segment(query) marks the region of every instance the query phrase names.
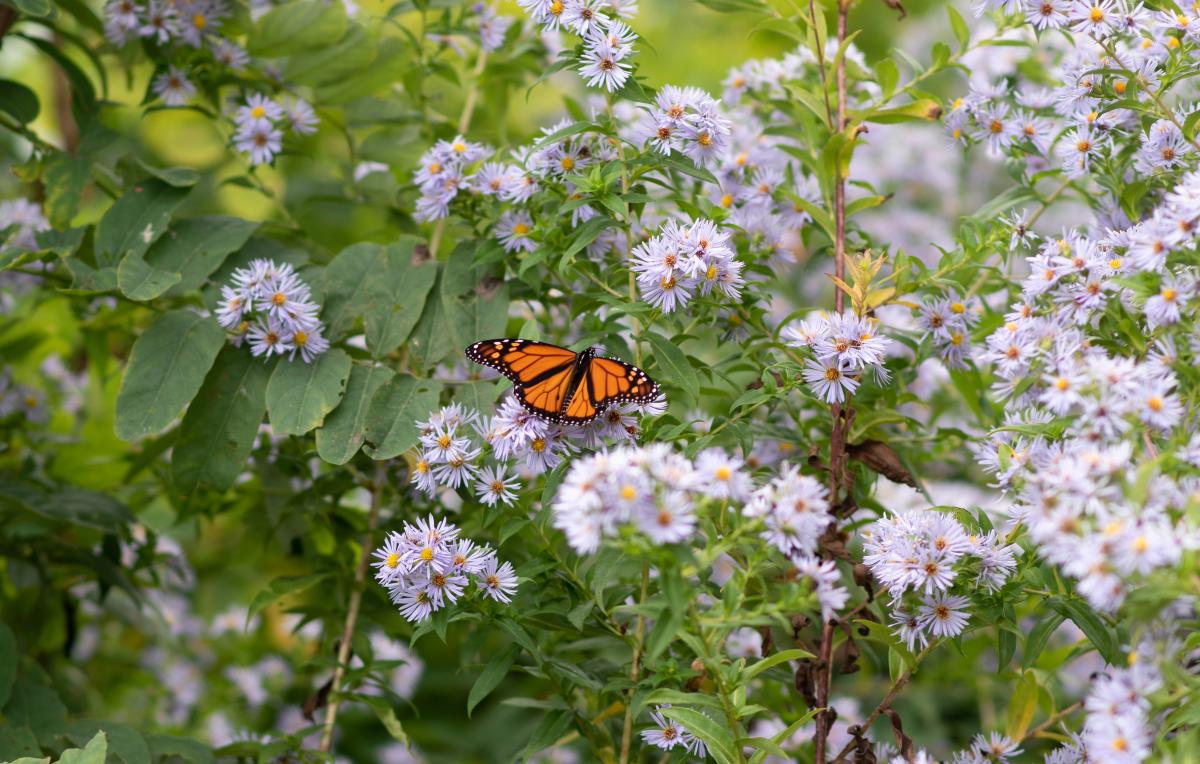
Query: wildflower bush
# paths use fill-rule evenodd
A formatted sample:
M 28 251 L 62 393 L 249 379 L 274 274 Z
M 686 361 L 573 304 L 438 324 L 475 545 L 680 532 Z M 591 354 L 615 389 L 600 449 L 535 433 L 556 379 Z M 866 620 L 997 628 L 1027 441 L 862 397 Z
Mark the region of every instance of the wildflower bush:
M 175 0 L 4 0 L 0 7 L 0 306 L 0 760 L 85 762 L 340 761 L 512 762 L 1157 762 L 1200 762 L 1197 618 L 1200 477 L 1198 300 L 1200 13 L 1168 1 L 1038 0 L 903 6 L 896 0 L 712 0 L 639 9 L 636 0 L 521 0 L 517 3 Z M 474 342 L 505 338 L 544 341 L 633 363 L 654 382 L 582 422 L 538 415 L 496 370 L 463 355 Z M 687 20 L 644 40 L 642 19 L 674 9 Z M 676 61 L 698 61 L 695 79 L 664 80 L 653 72 Z M 708 61 L 732 50 L 753 55 L 716 80 Z M 702 22 L 717 26 L 717 43 L 689 41 Z

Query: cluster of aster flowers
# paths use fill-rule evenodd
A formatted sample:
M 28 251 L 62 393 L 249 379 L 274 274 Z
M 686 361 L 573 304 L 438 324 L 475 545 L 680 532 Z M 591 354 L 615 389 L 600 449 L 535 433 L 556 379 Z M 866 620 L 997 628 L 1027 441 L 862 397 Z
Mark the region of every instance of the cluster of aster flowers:
M 679 152 L 690 158 L 699 166 L 715 166 L 724 155 L 728 148 L 731 125 L 722 112 L 719 103 L 708 94 L 698 88 L 667 85 L 660 89 L 653 104 L 647 107 L 641 120 L 637 125 L 636 143 L 649 146 L 654 150 L 665 155 Z
M 274 355 L 287 355 L 291 361 L 298 353 L 305 363 L 311 363 L 330 347 L 323 335 L 323 326 L 318 317 L 320 306 L 313 302 L 309 287 L 288 263 L 279 264 L 267 259 L 256 259 L 246 267 L 236 269 L 232 275 L 232 285 L 222 286 L 220 307 L 217 313 L 218 322 L 234 335 L 234 343 L 238 345 L 247 340 L 253 355 L 268 359 Z
M 959 370 L 967 368 L 973 349 L 970 339 L 970 333 L 979 320 L 979 311 L 977 307 L 954 292 L 943 296 L 932 297 L 921 306 L 916 322 L 931 341 L 933 349 L 946 367 Z
M 460 190 L 468 186 L 464 173 L 467 166 L 490 155 L 493 150 L 480 144 L 468 142 L 460 135 L 449 141 L 440 140 L 423 154 L 415 171 L 413 179 L 420 192 L 414 216 L 419 220 L 425 221 L 441 219 L 449 215 L 449 206 Z
M 654 726 L 641 731 L 641 736 L 644 742 L 666 751 L 671 751 L 677 748 L 686 753 L 702 758 L 707 757 L 707 751 L 703 742 L 689 731 L 686 727 L 675 721 L 667 718 L 662 714 L 662 710 L 670 706 L 658 706 L 650 713 Z
M 962 633 L 969 619 L 970 594 L 976 590 L 995 591 L 1004 584 L 1016 568 L 1017 545 L 1005 543 L 995 532 L 969 535 L 955 517 L 930 509 L 916 509 L 881 518 L 864 532 L 864 562 L 891 596 L 892 618 L 897 634 L 912 650 L 927 645 L 930 637 L 952 637 Z
M 552 31 L 568 30 L 581 37 L 583 49 L 578 62 L 578 72 L 591 86 L 614 92 L 620 89 L 630 77 L 631 65 L 627 60 L 633 53 L 633 43 L 638 37 L 619 17 L 631 18 L 636 11 L 636 4 L 611 0 L 519 0 L 519 4 L 535 22 Z
M 303 135 L 315 133 L 318 120 L 312 106 L 302 99 L 295 97 L 287 97 L 280 104 L 264 94 L 255 93 L 249 96 L 243 104 L 237 108 L 234 119 L 236 130 L 233 140 L 236 149 L 246 155 L 250 165 L 270 164 L 282 149 L 284 129 Z
M 866 371 L 870 369 L 878 383 L 885 384 L 891 379 L 884 362 L 892 340 L 878 333 L 878 320 L 862 317 L 849 312 L 820 315 L 784 328 L 782 336 L 789 345 L 811 351 L 813 357 L 807 360 L 802 376 L 819 399 L 828 403 L 842 403 L 856 392 Z
M 730 242 L 731 234 L 708 219 L 692 220 L 686 225 L 668 221 L 656 236 L 637 246 L 632 253 L 631 269 L 637 274 L 637 282 L 644 301 L 666 313 L 670 313 L 689 302 L 695 294 L 707 295 L 716 290 L 730 300 L 739 301 L 744 280 L 741 274 L 743 265 L 736 257 L 736 251 Z
M 144 3 L 133 0 L 110 0 L 105 7 L 105 35 L 115 44 L 119 46 L 134 38 L 143 38 L 161 47 L 177 41 L 192 48 L 211 47 L 215 53 L 217 48 L 231 43 L 218 35 L 223 21 L 230 13 L 223 0 L 148 0 Z
M 564 532 L 571 547 L 581 554 L 595 552 L 605 537 L 616 536 L 625 526 L 634 529 L 655 544 L 685 543 L 693 536 L 697 525 L 697 503 L 705 498 L 743 502 L 749 496 L 751 484 L 740 460 L 719 449 L 706 449 L 691 461 L 664 443 L 643 447 L 621 447 L 573 460 L 553 503 L 553 525 Z
M 552 424 L 527 411 L 513 396 L 507 395 L 491 418 L 457 403 L 442 408 L 416 424 L 420 434 L 419 447 L 412 472 L 412 484 L 431 497 L 441 489 L 474 488 L 478 500 L 489 506 L 513 503 L 521 484 L 518 474 L 530 479 L 553 469 L 582 448 L 594 448 L 631 441 L 639 431 L 636 405 L 626 404 L 611 407 L 586 425 Z
M 373 552 L 376 581 L 387 589 L 392 602 L 397 605 L 402 616 L 411 622 L 425 621 L 433 613 L 457 602 L 472 580 L 483 595 L 498 602 L 509 603 L 517 589 L 518 577 L 510 562 L 499 563 L 493 550 L 460 536 L 460 529 L 446 520 L 436 521 L 432 515 L 418 520 L 415 525 L 405 522 L 401 531 L 390 533 L 381 547 Z

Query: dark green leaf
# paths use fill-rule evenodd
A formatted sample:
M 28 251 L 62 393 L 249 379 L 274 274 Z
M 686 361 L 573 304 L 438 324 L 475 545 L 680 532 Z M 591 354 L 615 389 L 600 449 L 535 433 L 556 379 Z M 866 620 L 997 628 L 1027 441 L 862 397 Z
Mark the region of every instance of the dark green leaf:
M 201 484 L 220 492 L 229 489 L 246 465 L 266 409 L 266 390 L 270 374 L 269 366 L 242 348 L 225 345 L 184 417 L 171 459 L 172 479 L 176 489 L 185 496 L 194 493 Z
M 136 342 L 123 378 L 116 404 L 116 432 L 121 439 L 132 440 L 160 432 L 173 422 L 197 393 L 225 340 L 225 334 L 215 320 L 184 310 L 163 313 Z
M 326 418 L 324 423 L 316 432 L 316 447 L 321 458 L 327 462 L 340 465 L 350 461 L 363 445 L 366 437 L 368 416 L 371 402 L 381 386 L 388 382 L 395 375 L 391 369 L 381 366 L 354 365 L 351 371 L 344 398 L 338 407 Z
M 97 225 L 95 246 L 98 265 L 115 265 L 129 252 L 141 255 L 146 253 L 152 243 L 167 230 L 171 214 L 188 195 L 188 190 L 173 186 L 156 179 L 147 179 L 129 190 L 108 210 Z
M 142 256 L 131 251 L 122 258 L 117 269 L 117 280 L 120 291 L 132 300 L 147 301 L 158 297 L 180 281 L 181 277 L 179 273 L 160 270 L 148 264 Z
M 20 124 L 27 124 L 35 120 L 38 115 L 40 108 L 36 94 L 26 86 L 10 80 L 0 79 L 0 109 L 10 115 Z
M 521 649 L 514 644 L 492 657 L 472 686 L 468 694 L 467 709 L 468 717 L 473 712 L 474 708 L 494 690 L 503 680 L 508 673 Z
M 311 363 L 305 363 L 298 356 L 293 360 L 279 360 L 272 374 L 266 390 L 266 404 L 272 429 L 279 434 L 302 435 L 321 425 L 342 400 L 350 374 L 352 360 L 343 350 L 335 348 L 322 354 Z
M 428 416 L 429 412 L 437 406 L 440 383 L 408 377 L 395 377 L 379 388 L 369 407 L 366 432 L 366 452 L 372 459 L 389 459 L 398 456 L 416 445 L 419 435 L 415 422 Z

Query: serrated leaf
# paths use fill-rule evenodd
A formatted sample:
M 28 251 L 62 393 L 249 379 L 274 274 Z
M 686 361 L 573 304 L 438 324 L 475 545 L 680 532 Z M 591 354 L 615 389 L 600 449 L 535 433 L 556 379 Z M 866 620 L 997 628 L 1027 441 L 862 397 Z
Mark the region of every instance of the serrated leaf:
M 419 434 L 415 424 L 417 420 L 426 418 L 430 411 L 437 406 L 440 383 L 430 380 L 421 380 L 410 377 L 396 377 L 380 387 L 372 400 L 369 408 L 365 451 L 372 459 L 387 459 L 397 457 L 417 444 Z
M 468 695 L 467 706 L 467 712 L 469 717 L 480 702 L 486 698 L 503 680 L 513 665 L 521 649 L 514 644 L 492 657 L 471 687 Z
M 324 424 L 316 431 L 316 446 L 319 456 L 328 463 L 339 465 L 344 464 L 351 460 L 365 442 L 370 405 L 379 388 L 393 378 L 395 374 L 391 369 L 381 366 L 354 365 L 341 404 L 326 418 Z
M 180 310 L 162 314 L 135 343 L 123 377 L 116 403 L 116 433 L 123 440 L 132 440 L 160 432 L 173 422 L 197 393 L 225 341 L 225 333 L 213 318 L 200 316 L 189 311 Z
M 172 479 L 177 491 L 186 496 L 193 493 L 202 484 L 220 492 L 228 490 L 245 467 L 266 410 L 266 388 L 271 375 L 270 366 L 241 348 L 225 345 L 184 417 L 171 457 Z
M 320 355 L 311 363 L 305 363 L 297 357 L 294 361 L 280 360 L 272 373 L 266 391 L 266 405 L 272 429 L 278 434 L 302 435 L 321 425 L 329 414 L 336 409 L 344 395 L 353 362 L 343 350 L 334 348 Z
M 118 286 L 123 294 L 133 300 L 146 301 L 159 297 L 171 287 L 179 282 L 181 277 L 179 273 L 159 270 L 148 264 L 141 255 L 129 251 L 121 261 L 117 269 L 117 280 Z

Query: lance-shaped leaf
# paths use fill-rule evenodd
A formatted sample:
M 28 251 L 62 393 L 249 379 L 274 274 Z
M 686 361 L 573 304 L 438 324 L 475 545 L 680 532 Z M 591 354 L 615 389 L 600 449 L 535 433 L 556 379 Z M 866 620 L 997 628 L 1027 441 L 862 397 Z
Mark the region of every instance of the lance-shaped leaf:
M 246 463 L 266 410 L 266 391 L 271 367 L 245 350 L 228 345 L 222 351 L 183 419 L 179 436 L 172 453 L 172 480 L 180 494 L 191 495 L 202 483 L 218 491 L 224 491 L 231 487 Z
M 312 363 L 305 363 L 299 359 L 279 362 L 271 376 L 266 393 L 266 402 L 272 429 L 278 434 L 302 435 L 322 424 L 325 419 L 338 405 L 344 394 L 351 370 L 351 358 L 341 349 L 333 349 L 321 355 Z
M 183 310 L 162 314 L 135 343 L 119 391 L 116 404 L 116 433 L 122 439 L 131 440 L 160 432 L 179 416 L 198 391 L 225 341 L 224 332 L 214 319 Z

